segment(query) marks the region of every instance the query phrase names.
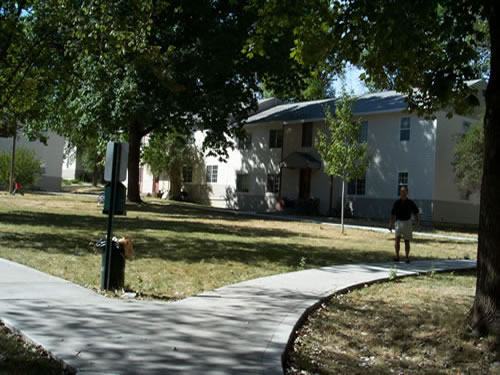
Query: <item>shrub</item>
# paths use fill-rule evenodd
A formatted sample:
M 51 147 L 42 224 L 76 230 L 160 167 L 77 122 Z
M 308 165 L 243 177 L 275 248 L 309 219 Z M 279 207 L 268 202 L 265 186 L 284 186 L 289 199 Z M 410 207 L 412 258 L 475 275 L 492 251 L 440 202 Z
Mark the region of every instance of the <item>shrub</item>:
M 31 150 L 21 148 L 16 150 L 15 161 L 15 180 L 20 183 L 22 187 L 26 188 L 32 186 L 38 181 L 42 174 L 41 170 L 43 161 L 35 156 L 35 152 Z M 11 162 L 11 152 L 0 152 L 0 185 L 8 187 L 9 185 Z

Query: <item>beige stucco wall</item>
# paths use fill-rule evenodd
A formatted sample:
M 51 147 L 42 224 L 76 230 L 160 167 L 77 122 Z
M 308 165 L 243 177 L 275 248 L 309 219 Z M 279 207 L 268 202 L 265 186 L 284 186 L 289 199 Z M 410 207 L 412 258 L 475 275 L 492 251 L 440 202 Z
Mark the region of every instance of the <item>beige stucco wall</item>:
M 283 159 L 294 152 L 304 152 L 309 154 L 321 162 L 321 157 L 317 151 L 314 145 L 319 130 L 324 132 L 327 128 L 324 122 L 313 122 L 312 130 L 313 140 L 311 147 L 302 147 L 302 123 L 285 124 L 284 129 Z M 319 199 L 320 205 L 320 214 L 328 214 L 329 209 L 330 189 L 330 179 L 324 171 L 324 165 L 321 163 L 321 169 L 311 169 L 311 176 L 310 198 Z M 297 199 L 299 195 L 299 191 L 300 169 L 295 169 L 283 168 L 282 196 L 291 199 Z M 334 191 L 332 202 L 335 207 L 339 190 L 337 185 Z
M 463 125 L 464 121 L 474 124 L 478 121 L 478 118 L 454 115 L 451 119 L 447 118 L 445 112 L 439 112 L 436 117 L 437 125 L 436 161 L 433 198 L 434 204 L 433 221 L 438 222 L 452 222 L 468 224 L 478 224 L 479 216 L 479 194 L 473 194 L 468 199 L 459 191 L 452 163 L 453 161 L 453 153 L 460 135 L 464 134 L 464 129 Z
M 365 216 L 383 218 L 389 216 L 393 201 L 398 199 L 398 173 L 403 172 L 408 172 L 408 185 L 410 197 L 419 205 L 421 218 L 428 221 L 432 220 L 432 211 L 431 200 L 433 194 L 435 155 L 436 123 L 405 112 L 398 113 L 375 114 L 359 116 L 368 123 L 368 151 L 371 156 L 370 164 L 366 174 L 366 191 L 364 196 L 357 196 L 352 198 L 356 203 L 355 211 Z M 400 141 L 400 124 L 403 117 L 410 117 L 410 141 Z
M 188 199 L 190 199 L 217 207 L 251 210 L 258 210 L 273 209 L 278 195 L 266 192 L 267 173 L 279 173 L 279 163 L 281 159 L 281 149 L 269 149 L 268 144 L 269 130 L 274 127 L 262 126 L 255 126 L 247 129 L 252 139 L 251 146 L 249 150 L 228 149 L 228 156 L 223 162 L 216 156 L 210 156 L 206 154 L 202 163 L 193 167 L 193 183 L 184 183 L 183 187 L 188 193 Z M 247 174 L 250 182 L 248 192 L 236 192 L 236 177 L 238 173 Z M 218 166 L 217 183 L 206 183 L 206 166 Z M 195 135 L 195 144 L 201 149 L 205 134 L 199 130 Z M 280 125 L 273 128 L 281 129 Z
M 18 135 L 16 143 L 16 149 L 24 148 L 29 149 L 34 151 L 36 156 L 42 160 L 42 175 L 39 181 L 35 187 L 42 190 L 53 191 L 61 190 L 62 169 L 64 145 L 64 138 L 53 132 L 46 133 L 48 139 L 46 145 L 39 141 L 29 142 L 23 134 Z M 0 138 L 0 150 L 3 151 L 11 152 L 12 148 L 12 138 Z
M 474 224 L 478 210 L 478 195 L 471 197 L 469 201 L 464 201 L 456 187 L 451 161 L 455 143 L 454 136 L 461 131 L 463 120 L 473 123 L 473 119 L 456 116 L 451 120 L 447 120 L 444 113 L 439 113 L 436 119 L 426 119 L 404 112 L 399 113 L 367 114 L 358 117 L 368 122 L 368 149 L 371 156 L 371 162 L 366 174 L 366 190 L 364 196 L 346 196 L 346 200 L 351 203 L 356 216 L 388 218 L 393 203 L 398 197 L 398 172 L 408 172 L 410 197 L 419 205 L 421 220 L 426 221 L 444 221 Z M 279 162 L 295 151 L 308 152 L 319 160 L 321 159 L 314 147 L 302 148 L 302 123 L 291 124 L 271 123 L 245 126 L 252 139 L 251 149 L 246 150 L 228 150 L 229 156 L 225 162 L 221 162 L 218 157 L 206 156 L 202 164 L 193 169 L 193 182 L 183 185 L 191 199 L 216 206 L 247 210 L 273 210 L 279 194 L 266 193 L 267 174 L 280 172 Z M 328 214 L 330 195 L 330 178 L 324 171 L 323 162 L 320 170 L 311 170 L 311 198 L 320 198 L 320 213 Z M 282 172 L 282 197 L 297 199 L 299 192 L 299 170 L 284 168 Z M 271 129 L 284 129 L 284 147 L 269 149 L 269 133 Z M 236 192 L 236 177 L 237 173 L 248 173 L 249 181 L 249 192 Z M 410 141 L 400 141 L 400 124 L 403 117 L 410 117 Z M 218 165 L 218 182 L 206 184 L 205 175 L 207 165 Z M 332 202 L 335 210 L 340 208 L 341 182 L 335 179 Z M 326 130 L 325 122 L 314 122 L 313 127 L 313 141 L 319 129 Z M 196 145 L 201 146 L 204 136 L 202 132 L 196 132 Z

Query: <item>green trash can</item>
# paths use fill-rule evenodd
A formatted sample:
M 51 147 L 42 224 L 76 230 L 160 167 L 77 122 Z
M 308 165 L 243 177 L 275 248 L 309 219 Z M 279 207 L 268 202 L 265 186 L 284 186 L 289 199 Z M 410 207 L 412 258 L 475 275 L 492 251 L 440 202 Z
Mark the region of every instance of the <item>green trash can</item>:
M 125 271 L 125 258 L 123 249 L 121 245 L 113 241 L 112 246 L 111 255 L 111 259 L 109 283 L 108 289 L 112 290 L 116 289 L 120 289 L 124 287 Z M 101 270 L 101 274 L 102 280 L 107 280 L 108 275 L 108 271 L 106 267 L 106 253 L 104 250 L 102 254 Z

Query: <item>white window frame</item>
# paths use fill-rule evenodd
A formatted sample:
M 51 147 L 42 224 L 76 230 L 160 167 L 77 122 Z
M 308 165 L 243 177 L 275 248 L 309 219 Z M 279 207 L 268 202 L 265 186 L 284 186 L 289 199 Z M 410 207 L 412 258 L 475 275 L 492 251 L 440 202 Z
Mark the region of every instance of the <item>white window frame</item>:
M 266 193 L 278 194 L 280 190 L 280 174 L 278 173 L 272 174 L 274 173 L 269 173 L 267 174 L 266 185 Z M 269 181 L 271 177 L 273 179 L 272 183 L 273 187 L 270 191 L 269 187 L 270 185 Z
M 400 191 L 402 186 L 404 186 L 408 187 L 409 183 L 409 175 L 408 171 L 399 171 L 398 174 L 398 185 L 397 196 L 400 196 Z M 401 181 L 401 176 L 402 174 L 406 174 L 406 183 L 402 182 Z
M 351 180 L 348 184 L 348 195 L 355 196 L 365 196 L 366 194 L 366 175 L 362 178 L 355 178 Z M 354 188 L 354 193 L 349 193 L 349 185 Z M 362 193 L 360 192 L 361 188 L 360 190 L 361 181 L 363 181 L 363 185 Z
M 251 149 L 252 145 L 252 134 L 248 132 L 246 132 L 243 138 L 238 140 L 238 149 L 241 150 L 247 150 Z
M 403 142 L 409 142 L 411 138 L 411 118 L 409 117 L 402 117 L 400 123 L 400 141 Z M 402 139 L 406 137 L 403 137 L 403 134 L 407 134 L 407 135 L 407 139 Z
M 206 168 L 206 183 L 209 184 L 213 184 L 217 183 L 218 179 L 218 165 L 208 165 Z M 214 177 L 215 175 L 215 179 Z
M 368 121 L 364 120 L 366 121 L 362 121 L 360 125 L 360 131 L 358 141 L 359 144 L 366 143 L 368 142 Z M 363 131 L 364 128 L 364 133 Z
M 193 167 L 188 165 L 182 167 L 182 182 L 188 184 L 193 182 Z M 188 182 L 186 178 L 185 178 L 186 176 L 187 175 L 191 176 Z M 187 171 L 191 172 L 188 174 Z

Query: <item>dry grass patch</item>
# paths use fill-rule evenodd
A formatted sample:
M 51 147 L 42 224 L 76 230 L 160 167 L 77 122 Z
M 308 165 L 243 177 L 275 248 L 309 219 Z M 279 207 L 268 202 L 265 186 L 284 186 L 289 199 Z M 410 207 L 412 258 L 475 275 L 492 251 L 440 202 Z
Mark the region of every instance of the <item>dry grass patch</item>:
M 500 355 L 498 343 L 492 338 L 476 338 L 466 327 L 466 318 L 473 301 L 475 288 L 475 275 L 471 273 L 457 274 L 440 274 L 373 285 L 347 294 L 335 296 L 310 316 L 299 332 L 288 358 L 287 374 L 496 374 L 500 374 Z
M 72 373 L 63 368 L 62 364 L 51 357 L 44 349 L 39 346 L 33 345 L 25 341 L 23 337 L 13 332 L 0 322 L 0 374 L 25 375 L 59 375 Z
M 338 228 L 322 225 L 261 219 L 223 212 L 207 211 L 193 205 L 173 205 L 164 202 L 150 200 L 142 205 L 127 205 L 127 216 L 116 216 L 114 233 L 118 236 L 129 235 L 134 242 L 136 259 L 126 265 L 126 283 L 130 288 L 143 294 L 170 299 L 181 298 L 244 280 L 307 268 L 338 264 L 391 261 L 393 254 L 393 234 L 349 229 L 343 236 Z M 93 245 L 97 239 L 106 233 L 106 216 L 101 213 L 103 206 L 97 206 L 95 197 L 76 195 L 53 195 L 27 194 L 23 197 L 0 193 L 0 256 L 95 289 L 100 285 L 100 258 Z M 475 258 L 476 243 L 431 239 L 417 239 L 412 248 L 412 259 L 436 258 L 445 259 Z

